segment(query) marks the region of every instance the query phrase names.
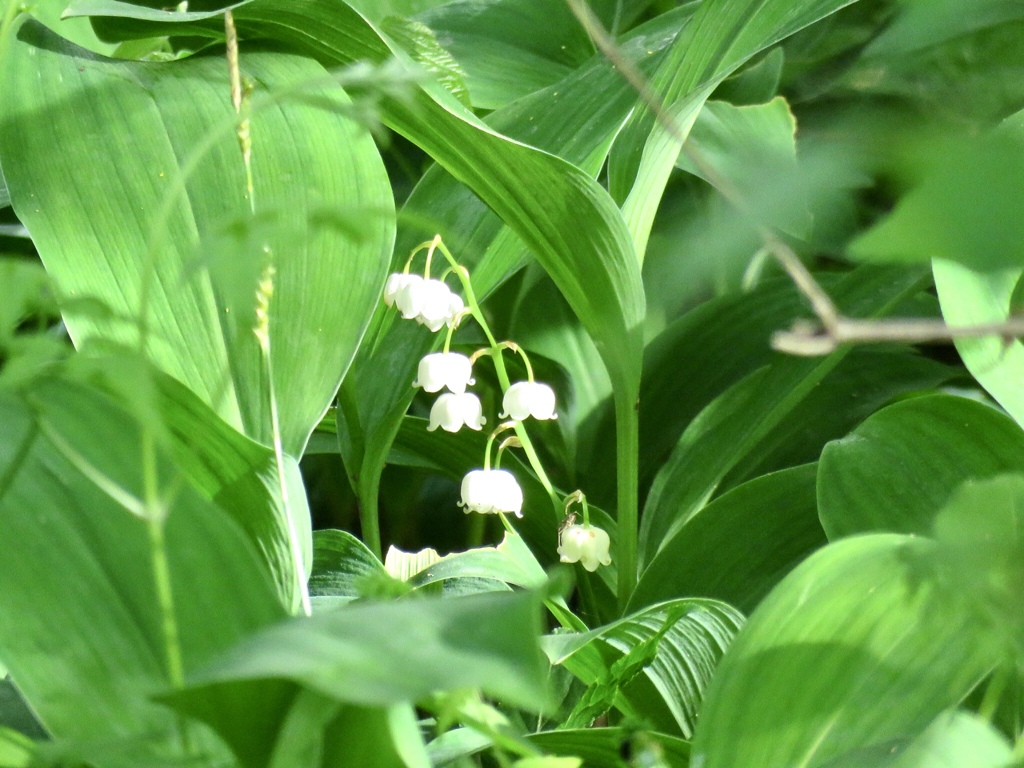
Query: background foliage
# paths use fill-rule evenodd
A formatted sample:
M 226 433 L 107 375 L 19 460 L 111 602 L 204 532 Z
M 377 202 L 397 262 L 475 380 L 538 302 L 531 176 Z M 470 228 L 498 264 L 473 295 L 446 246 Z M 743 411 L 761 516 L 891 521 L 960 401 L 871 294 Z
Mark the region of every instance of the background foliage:
M 157 2 L 8 0 L 0 32 L 0 766 L 429 766 L 781 768 L 994 768 L 1024 763 L 1024 543 L 1024 359 L 1019 314 L 1024 257 L 1024 14 L 1016 0 L 342 0 Z M 488 450 L 486 432 L 427 432 L 431 399 L 412 386 L 420 359 L 444 341 L 381 302 L 388 273 L 401 272 L 412 250 L 437 235 L 469 274 L 480 314 L 452 337 L 459 353 L 514 339 L 557 394 L 558 420 L 524 422 L 503 461 L 525 494 L 521 521 L 459 512 L 460 482 Z M 584 491 L 591 522 L 610 534 L 612 564 L 594 572 L 558 562 L 565 497 Z M 508 383 L 527 375 L 519 356 L 475 364 L 476 392 L 493 427 Z

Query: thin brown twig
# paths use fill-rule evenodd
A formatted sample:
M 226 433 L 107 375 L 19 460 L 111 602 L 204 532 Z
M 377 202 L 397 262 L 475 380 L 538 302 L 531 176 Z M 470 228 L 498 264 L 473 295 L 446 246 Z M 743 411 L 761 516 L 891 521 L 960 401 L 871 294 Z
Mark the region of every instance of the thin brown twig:
M 790 329 L 773 333 L 771 344 L 775 350 L 795 355 L 816 356 L 829 354 L 842 345 L 891 342 L 920 343 L 947 343 L 959 338 L 999 336 L 1007 340 L 1024 336 L 1024 319 L 1012 317 L 1004 322 L 952 327 L 942 321 L 925 318 L 902 318 L 883 320 L 865 320 L 845 317 L 792 248 L 771 228 L 758 223 L 757 229 L 766 249 L 775 258 L 810 305 L 819 324 L 797 320 Z M 753 221 L 758 221 L 739 191 L 733 187 L 686 137 L 670 110 L 653 90 L 639 68 L 624 56 L 616 43 L 584 0 L 565 0 L 598 50 L 602 52 L 637 92 L 641 100 L 671 137 L 680 143 L 682 152 L 704 179 L 717 189 L 730 204 Z

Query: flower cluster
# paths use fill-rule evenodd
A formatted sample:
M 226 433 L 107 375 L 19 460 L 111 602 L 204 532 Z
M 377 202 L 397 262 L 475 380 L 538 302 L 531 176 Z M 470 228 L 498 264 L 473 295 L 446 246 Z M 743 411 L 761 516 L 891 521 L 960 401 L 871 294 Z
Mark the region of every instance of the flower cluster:
M 467 271 L 456 262 L 438 237 L 414 250 L 403 272 L 389 275 L 382 298 L 388 307 L 396 307 L 404 319 L 414 320 L 435 333 L 447 325 L 448 329 L 443 351 L 426 355 L 420 360 L 413 385 L 428 393 L 440 393 L 431 407 L 428 430 L 442 429 L 454 433 L 464 426 L 479 431 L 486 423 L 480 398 L 466 389 L 474 384 L 473 365 L 479 356 L 490 355 L 504 390 L 500 418 L 509 420 L 493 431 L 487 442 L 483 468 L 470 471 L 463 479 L 459 504 L 467 512 L 521 516 L 525 496 L 513 473 L 500 468 L 502 450 L 513 445 L 530 448 L 527 435 L 520 426 L 525 419 L 548 420 L 557 418 L 555 393 L 549 385 L 535 381 L 532 366 L 526 353 L 515 343 L 495 341 L 475 300 Z M 566 511 L 573 501 L 582 501 L 584 525 L 563 525 L 559 535 L 558 553 L 563 563 L 579 562 L 589 571 L 610 563 L 608 533 L 589 524 L 587 505 L 582 493 L 577 491 L 566 500 Z M 452 336 L 464 316 L 474 316 L 492 344 L 470 356 L 450 351 Z M 451 290 L 444 280 L 430 278 L 430 265 L 435 249 L 440 249 L 452 266 L 441 276 L 456 273 L 465 289 L 467 300 Z M 509 382 L 501 354 L 506 348 L 521 356 L 526 368 L 527 380 Z M 416 254 L 425 248 L 427 252 L 424 276 L 409 273 L 409 265 Z M 517 437 L 509 437 L 498 447 L 493 469 L 491 465 L 491 447 L 497 435 L 506 430 L 515 430 Z M 527 454 L 549 492 L 554 493 L 531 448 Z
M 465 306 L 460 296 L 454 293 L 442 280 L 425 278 L 418 275 L 405 273 L 396 273 L 389 276 L 385 289 L 384 300 L 388 307 L 396 305 L 405 319 L 412 319 L 435 332 L 445 325 L 451 327 L 464 310 Z

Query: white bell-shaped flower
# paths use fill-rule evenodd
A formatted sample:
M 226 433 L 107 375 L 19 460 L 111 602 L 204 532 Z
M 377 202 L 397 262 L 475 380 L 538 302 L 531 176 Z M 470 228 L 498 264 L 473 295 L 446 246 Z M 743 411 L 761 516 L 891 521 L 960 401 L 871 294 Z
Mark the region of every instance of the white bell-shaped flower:
M 438 397 L 431 409 L 428 431 L 435 431 L 439 426 L 444 430 L 452 433 L 456 432 L 464 425 L 478 432 L 487 421 L 482 416 L 482 406 L 478 397 L 472 393 L 455 394 L 451 393 L 444 393 Z
M 589 524 L 567 526 L 560 534 L 557 551 L 560 556 L 560 561 L 564 563 L 572 563 L 579 562 L 589 572 L 595 571 L 599 565 L 610 565 L 611 559 L 609 552 L 610 538 L 607 532 Z
M 453 294 L 449 287 L 441 280 L 431 279 L 424 281 L 420 291 L 420 302 L 415 320 L 432 331 L 436 332 L 449 321 Z
M 460 505 L 468 512 L 476 512 L 485 514 L 506 513 L 522 517 L 523 493 L 512 472 L 501 469 L 472 470 L 462 480 Z
M 392 273 L 388 278 L 385 287 L 383 298 L 386 306 L 393 307 L 401 290 L 410 282 L 410 278 L 422 279 L 417 276 L 404 273 Z
M 425 279 L 418 275 L 404 275 L 405 280 L 395 281 L 395 302 L 404 319 L 413 319 L 418 317 L 424 302 Z
M 503 397 L 503 412 L 500 417 L 521 421 L 530 416 L 536 419 L 545 420 L 556 418 L 555 409 L 555 394 L 551 387 L 543 383 L 527 381 L 521 381 L 511 385 Z
M 427 355 L 421 359 L 418 368 L 418 375 L 412 386 L 420 387 L 430 394 L 446 388 L 453 393 L 460 394 L 465 392 L 467 385 L 476 383 L 472 376 L 472 363 L 468 357 L 459 353 L 444 352 Z

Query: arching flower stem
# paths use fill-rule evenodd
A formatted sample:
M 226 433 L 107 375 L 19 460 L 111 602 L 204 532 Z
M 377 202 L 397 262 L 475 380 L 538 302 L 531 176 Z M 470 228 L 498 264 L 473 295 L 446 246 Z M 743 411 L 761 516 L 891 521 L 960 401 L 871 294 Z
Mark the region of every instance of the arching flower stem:
M 424 273 L 424 278 L 429 280 L 432 257 L 435 250 L 441 243 L 441 235 L 436 235 L 433 239 L 419 244 L 411 251 L 403 269 L 403 274 L 409 274 L 413 260 L 417 254 L 424 250 L 427 250 L 427 254 Z
M 570 513 L 570 508 L 575 503 L 579 503 L 582 509 L 583 525 L 589 525 L 589 506 L 584 493 L 580 490 L 577 490 L 566 497 L 564 504 L 564 512 L 567 517 Z
M 490 347 L 491 355 L 502 392 L 507 391 L 511 384 L 501 353 L 502 347 L 493 334 L 481 309 L 472 286 L 468 271 L 456 261 L 454 257 L 438 236 L 431 242 L 436 244 L 436 248 L 444 255 L 463 286 L 467 308 L 482 329 Z M 516 423 L 515 429 L 529 463 L 551 499 L 556 516 L 561 515 L 562 503 L 553 486 L 525 429 L 521 423 Z
M 491 448 L 497 436 L 506 431 L 513 429 L 517 426 L 516 422 L 504 422 L 496 427 L 489 435 L 485 447 L 484 470 L 489 470 L 491 467 Z M 499 457 L 496 459 L 495 466 L 496 469 L 500 464 L 500 452 L 503 448 L 499 447 Z

